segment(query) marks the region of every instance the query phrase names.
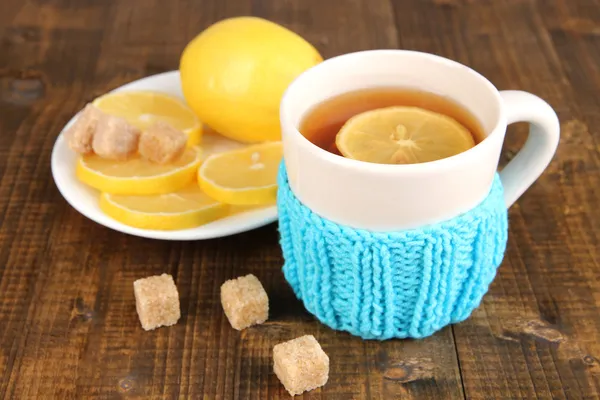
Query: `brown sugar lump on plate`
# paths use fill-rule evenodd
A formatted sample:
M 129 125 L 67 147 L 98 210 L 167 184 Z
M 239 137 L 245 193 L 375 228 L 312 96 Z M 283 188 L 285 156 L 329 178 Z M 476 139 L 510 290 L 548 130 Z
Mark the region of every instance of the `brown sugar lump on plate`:
M 84 154 L 88 154 L 92 152 L 92 145 L 93 139 L 99 120 L 103 118 L 106 115 L 103 113 L 92 104 L 88 104 L 80 113 L 77 118 L 64 134 L 70 148 L 77 153 Z
M 131 157 L 137 153 L 140 133 L 138 129 L 131 125 L 124 119 L 115 116 L 107 115 L 98 121 L 92 144 L 93 151 L 99 156 L 103 158 L 117 160 L 125 160 Z
M 178 292 L 173 279 L 171 275 L 163 274 L 140 279 L 136 280 L 133 284 L 137 311 L 141 324 L 144 330 L 152 330 L 162 326 L 170 326 L 176 324 L 180 317 L 180 305 Z
M 157 122 L 141 133 L 138 150 L 141 156 L 154 163 L 163 164 L 169 163 L 179 158 L 185 150 L 188 139 L 186 134 L 176 129 L 169 124 L 164 122 Z
M 232 327 L 237 330 L 241 330 L 253 325 L 264 323 L 268 319 L 269 303 L 268 297 L 262 285 L 255 275 L 250 274 L 248 275 L 226 281 L 221 287 L 221 302 L 225 313 Z
M 311 335 L 305 335 L 292 340 L 275 345 L 273 349 L 274 371 L 277 376 L 288 392 L 293 396 L 312 390 L 325 385 L 328 379 L 329 371 L 329 358 L 323 350 L 317 340 Z

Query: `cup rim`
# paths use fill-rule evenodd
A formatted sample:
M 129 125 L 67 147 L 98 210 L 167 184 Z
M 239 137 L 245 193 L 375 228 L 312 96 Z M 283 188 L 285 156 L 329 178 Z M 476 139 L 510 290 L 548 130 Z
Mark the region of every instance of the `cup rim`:
M 284 93 L 280 105 L 280 121 L 282 125 L 282 137 L 290 133 L 300 140 L 302 144 L 330 162 L 349 168 L 367 169 L 382 173 L 402 173 L 425 172 L 451 166 L 459 161 L 474 157 L 477 152 L 482 151 L 484 147 L 493 145 L 493 138 L 503 134 L 501 128 L 506 119 L 504 107 L 502 107 L 502 98 L 497 88 L 485 77 L 473 69 L 456 61 L 434 54 L 412 50 L 390 49 L 383 49 L 379 50 L 368 50 L 349 53 L 340 55 L 327 59 L 305 71 L 295 78 Z M 384 164 L 372 163 L 348 158 L 334 154 L 317 146 L 301 134 L 297 126 L 290 121 L 290 102 L 296 88 L 312 75 L 329 64 L 344 59 L 350 62 L 355 58 L 381 54 L 399 54 L 397 53 L 425 58 L 441 63 L 465 69 L 470 73 L 475 75 L 489 90 L 498 106 L 499 113 L 489 134 L 479 143 L 470 149 L 458 154 L 441 159 L 422 163 L 406 164 Z M 289 129 L 283 129 L 284 124 Z

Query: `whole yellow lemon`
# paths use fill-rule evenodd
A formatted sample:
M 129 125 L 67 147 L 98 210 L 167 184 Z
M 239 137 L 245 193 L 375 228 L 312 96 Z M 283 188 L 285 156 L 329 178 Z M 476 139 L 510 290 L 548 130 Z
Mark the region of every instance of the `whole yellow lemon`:
M 244 142 L 279 140 L 281 136 L 279 121 L 279 104 L 285 90 L 299 74 L 322 61 L 322 57 L 314 47 L 298 35 L 287 29 L 270 21 L 254 17 L 237 17 L 218 22 L 202 32 L 187 45 L 180 60 L 180 70 L 183 93 L 189 105 L 204 122 L 220 133 L 230 138 Z

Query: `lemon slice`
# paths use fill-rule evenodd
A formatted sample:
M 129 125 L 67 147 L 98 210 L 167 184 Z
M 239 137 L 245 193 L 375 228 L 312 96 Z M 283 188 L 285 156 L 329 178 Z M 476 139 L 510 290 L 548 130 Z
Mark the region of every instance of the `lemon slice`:
M 80 181 L 103 192 L 115 194 L 138 195 L 145 195 L 169 193 L 183 188 L 194 181 L 197 169 L 202 161 L 200 148 L 196 147 L 187 148 L 179 159 L 172 163 L 163 165 L 154 163 L 138 157 L 124 161 L 107 160 L 96 155 L 87 155 L 80 157 L 77 163 L 76 174 Z
M 163 93 L 142 91 L 123 92 L 109 93 L 94 100 L 93 104 L 102 111 L 108 114 L 125 118 L 128 122 L 142 130 L 158 121 L 166 122 L 175 128 L 184 132 L 188 137 L 188 147 L 200 144 L 202 132 L 202 125 L 192 110 L 182 101 L 175 97 Z
M 343 156 L 353 159 L 375 163 L 388 164 L 401 164 L 422 163 L 441 159 L 461 153 L 473 147 L 475 143 L 471 133 L 462 125 L 455 120 L 442 114 L 415 107 L 389 107 L 365 112 L 357 115 L 348 120 L 336 135 L 336 145 Z
M 229 151 L 213 155 L 207 158 L 198 172 L 198 181 L 202 189 L 212 197 L 224 203 L 239 205 L 254 205 L 274 203 L 276 199 L 277 184 L 276 183 L 278 170 L 282 157 L 282 142 L 271 142 L 250 146 L 242 149 Z
M 146 229 L 165 230 L 176 230 L 196 227 L 226 216 L 228 211 L 228 206 L 213 199 L 207 195 L 194 183 L 185 188 L 173 193 L 148 196 L 133 196 L 102 193 L 100 197 L 100 208 L 109 216 L 118 221 L 130 226 Z

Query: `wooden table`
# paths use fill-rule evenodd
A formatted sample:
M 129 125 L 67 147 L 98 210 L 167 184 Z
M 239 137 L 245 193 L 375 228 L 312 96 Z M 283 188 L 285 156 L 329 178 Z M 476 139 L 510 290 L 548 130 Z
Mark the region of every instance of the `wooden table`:
M 302 334 L 315 334 L 331 358 L 331 375 L 326 387 L 304 395 L 304 399 L 515 399 L 519 398 L 592 399 L 600 395 L 600 0 L 177 0 L 167 1 L 1 0 L 0 25 L 0 399 L 178 398 L 231 399 L 289 399 L 271 369 L 271 348 L 277 343 Z M 211 23 L 230 16 L 251 14 L 271 19 L 303 35 L 327 57 L 359 50 L 378 48 L 414 49 L 443 55 L 470 66 L 487 76 L 500 89 L 526 89 L 544 98 L 557 110 L 563 130 L 558 153 L 544 176 L 510 209 L 510 233 L 506 257 L 490 290 L 471 318 L 423 340 L 365 341 L 320 325 L 296 300 L 281 273 L 282 262 L 276 225 L 223 239 L 183 243 L 148 240 L 117 233 L 87 220 L 66 204 L 50 177 L 50 152 L 60 129 L 86 102 L 115 87 L 138 78 L 178 68 L 179 55 L 187 42 Z M 223 280 L 251 272 L 261 279 L 271 297 L 271 319 L 264 325 L 241 332 L 231 329 L 219 304 L 219 288 Z M 179 290 L 183 315 L 178 325 L 146 333 L 141 329 L 135 310 L 132 286 L 134 279 L 163 272 L 174 275 Z M 522 145 L 526 131 L 524 125 L 509 127 L 504 163 Z

